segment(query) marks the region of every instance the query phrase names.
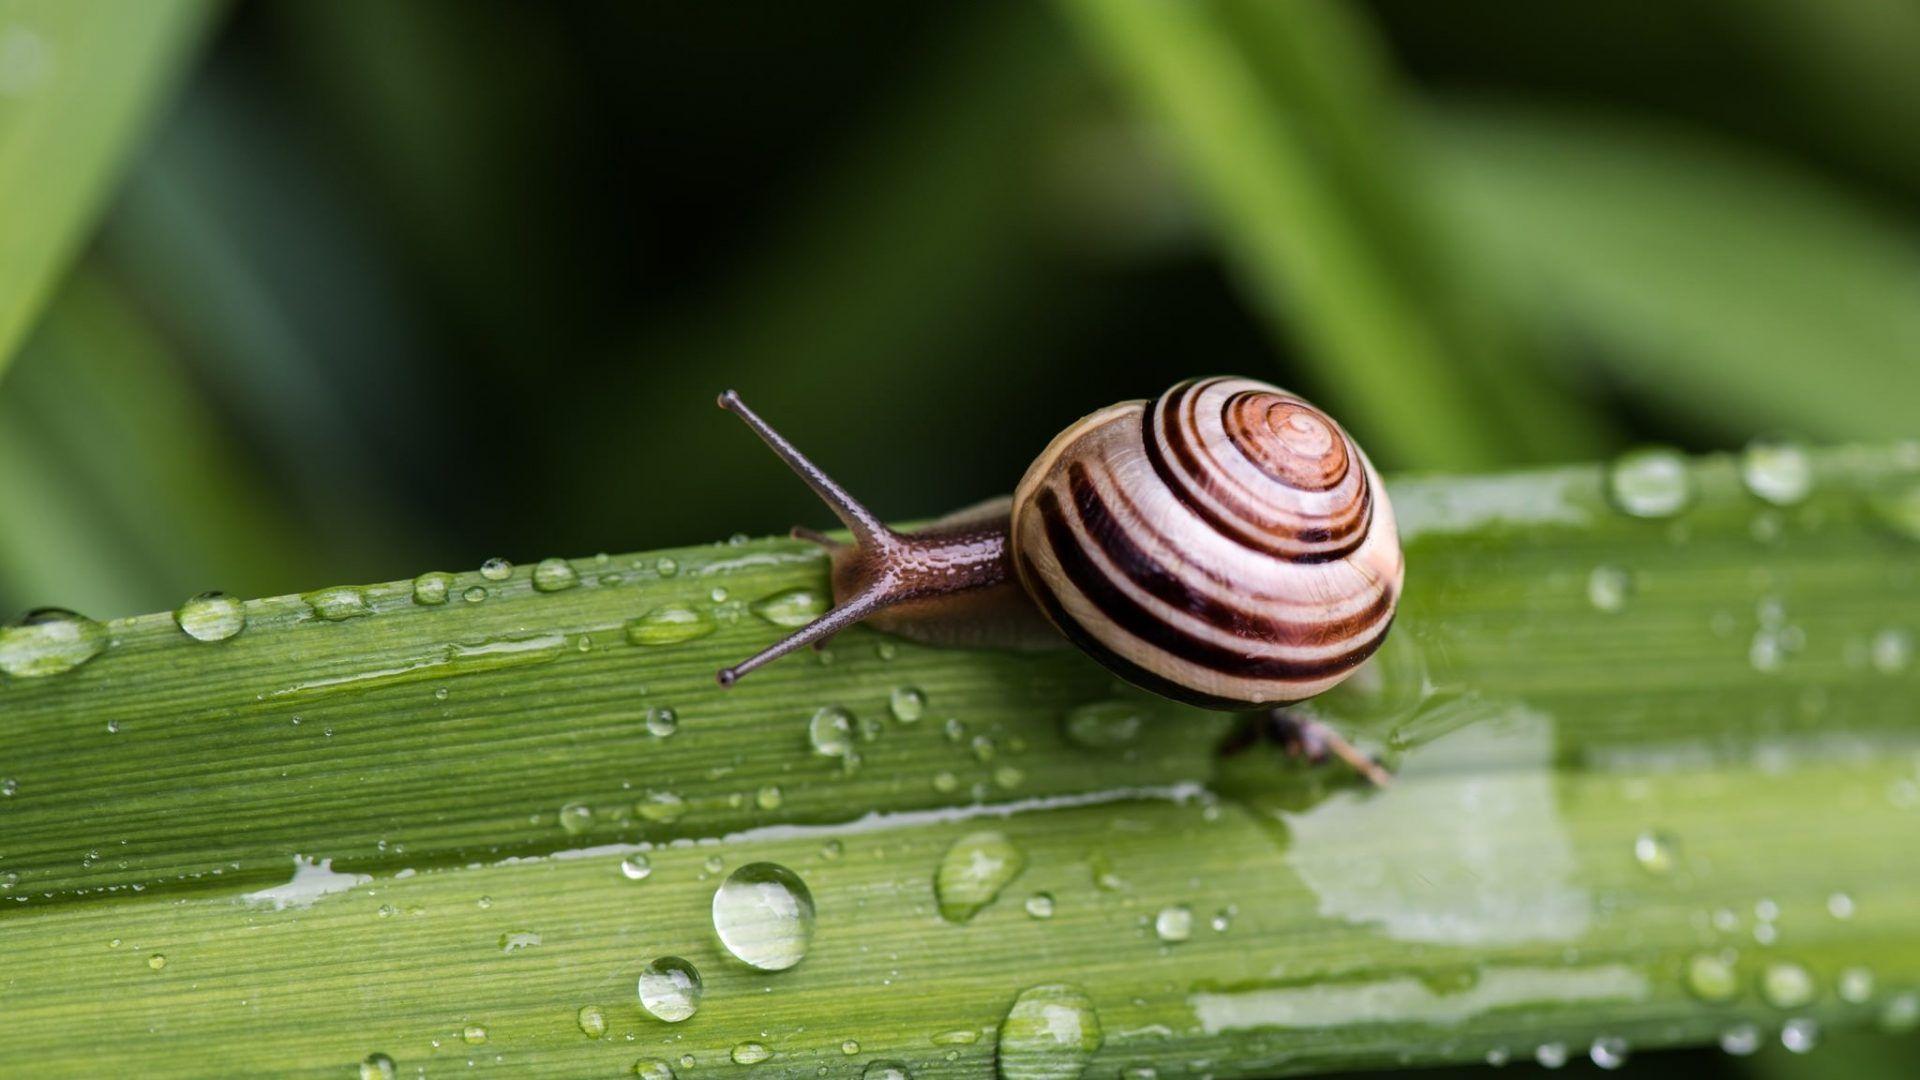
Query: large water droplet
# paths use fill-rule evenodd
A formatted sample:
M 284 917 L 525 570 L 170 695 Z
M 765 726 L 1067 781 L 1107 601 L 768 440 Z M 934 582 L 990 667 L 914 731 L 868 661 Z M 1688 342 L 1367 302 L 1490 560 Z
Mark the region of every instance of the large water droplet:
M 653 871 L 649 858 L 645 854 L 635 853 L 624 858 L 620 865 L 620 871 L 623 877 L 632 881 L 641 881 L 649 877 Z
M 1756 1025 L 1748 1023 L 1737 1025 L 1722 1032 L 1718 1040 L 1721 1050 L 1730 1056 L 1749 1056 L 1758 1050 L 1762 1035 Z
M 1589 575 L 1587 587 L 1588 599 L 1595 609 L 1608 614 L 1616 614 L 1625 609 L 1632 590 L 1632 578 L 1628 571 L 1616 566 L 1602 565 L 1594 568 Z
M 583 1034 L 596 1039 L 602 1037 L 609 1028 L 603 1010 L 593 1005 L 588 1005 L 580 1008 L 576 1015 L 577 1024 Z
M 471 1045 L 483 1044 L 487 1041 L 488 1035 L 485 1027 L 477 1024 L 469 1024 L 462 1029 L 462 1040 Z
M 508 560 L 499 556 L 485 560 L 480 568 L 480 573 L 486 580 L 498 582 L 508 579 L 513 574 L 513 564 Z
M 1742 455 L 1740 467 L 1742 480 L 1749 492 L 1767 502 L 1784 506 L 1802 502 L 1811 491 L 1813 484 L 1813 469 L 1811 460 L 1803 447 L 1791 441 L 1776 439 L 1757 439 L 1749 443 Z
M 361 1080 L 395 1080 L 397 1069 L 395 1063 L 391 1057 L 383 1053 L 372 1053 L 360 1062 L 359 1073 Z
M 245 611 L 241 602 L 218 592 L 206 592 L 191 598 L 181 605 L 174 613 L 176 624 L 190 637 L 201 642 L 215 642 L 227 640 L 239 634 L 246 624 Z
M 1064 730 L 1068 740 L 1080 746 L 1092 749 L 1111 749 L 1132 744 L 1138 737 L 1146 719 L 1146 709 L 1141 703 L 1127 700 L 1104 700 L 1081 705 L 1069 711 L 1065 719 Z
M 1730 1001 L 1739 994 L 1739 981 L 1735 966 L 1735 957 L 1730 953 L 1699 953 L 1690 957 L 1687 963 L 1685 980 L 1687 988 L 1693 995 L 1703 1001 L 1716 1003 Z
M 1589 1049 L 1589 1056 L 1594 1065 L 1604 1070 L 1617 1070 L 1625 1065 L 1629 1054 L 1629 1045 L 1625 1039 L 1615 1036 L 1600 1036 L 1592 1042 Z
M 1056 904 L 1054 898 L 1049 892 L 1038 892 L 1029 897 L 1025 902 L 1024 909 L 1032 918 L 1040 920 L 1050 919 L 1055 914 Z
M 1677 864 L 1677 844 L 1670 835 L 1657 831 L 1646 831 L 1638 835 L 1634 841 L 1633 854 L 1636 862 L 1648 873 L 1659 875 L 1671 873 Z
M 868 1064 L 862 1072 L 862 1080 L 912 1080 L 912 1074 L 904 1064 L 896 1061 L 876 1060 Z
M 1193 918 L 1191 909 L 1184 905 L 1171 905 L 1160 910 L 1156 915 L 1154 923 L 1155 934 L 1161 941 L 1171 943 L 1186 942 L 1191 936 Z
M 774 863 L 760 862 L 740 867 L 727 877 L 712 899 L 713 924 L 722 944 L 735 957 L 757 969 L 769 971 L 786 970 L 798 964 L 806 953 L 815 925 L 814 901 L 805 883 L 789 869 Z
M 1644 518 L 1664 518 L 1674 516 L 1688 507 L 1693 499 L 1692 480 L 1684 458 L 1677 452 L 1662 447 L 1631 451 L 1615 460 L 1607 472 L 1607 494 L 1616 508 L 1632 516 Z
M 1816 986 L 1810 973 L 1806 968 L 1796 963 L 1782 961 L 1769 964 L 1763 972 L 1761 982 L 1762 995 L 1769 1004 L 1782 1009 L 1798 1008 L 1811 1002 L 1816 996 Z
M 1781 1042 L 1784 1048 L 1793 1053 L 1802 1054 L 1809 1052 L 1817 1045 L 1819 1034 L 1818 1022 L 1810 1018 L 1795 1018 L 1787 1021 L 1782 1027 Z
M 926 705 L 926 698 L 923 692 L 912 686 L 895 687 L 889 694 L 889 711 L 897 722 L 909 724 L 917 722 L 924 716 Z
M 547 558 L 537 563 L 532 574 L 532 584 L 535 589 L 542 592 L 555 592 L 573 588 L 579 584 L 578 575 L 569 562 L 561 558 Z
M 664 646 L 678 644 L 703 637 L 715 631 L 716 623 L 710 614 L 681 604 L 657 607 L 625 623 L 625 636 L 631 644 L 643 646 Z
M 14 625 L 0 629 L 0 672 L 18 678 L 31 678 L 57 675 L 78 667 L 102 653 L 109 645 L 109 636 L 105 627 L 93 620 L 64 609 L 44 608 L 29 613 Z
M 816 710 L 809 722 L 808 738 L 814 752 L 822 756 L 844 758 L 854 749 L 854 727 L 853 717 L 843 708 L 836 706 L 826 706 Z
M 1884 674 L 1897 674 L 1903 671 L 1910 665 L 1914 649 L 1911 635 L 1901 628 L 1887 628 L 1876 633 L 1870 643 L 1869 654 L 1873 668 Z
M 656 1058 L 638 1059 L 633 1066 L 633 1074 L 641 1080 L 675 1080 L 675 1073 L 666 1061 Z
M 686 813 L 687 805 L 682 797 L 670 791 L 650 791 L 636 803 L 635 812 L 647 821 L 663 824 L 670 823 L 677 820 Z
M 1025 867 L 1025 854 L 1003 834 L 996 831 L 980 831 L 960 837 L 944 853 L 936 870 L 935 888 L 940 914 L 949 922 L 965 922 L 994 900 L 1004 887 L 1016 878 Z
M 771 1050 L 763 1044 L 755 1041 L 745 1041 L 732 1046 L 730 1057 L 737 1065 L 755 1065 L 770 1059 L 773 1055 Z
M 694 965 L 680 957 L 664 956 L 652 961 L 639 977 L 637 987 L 640 1003 L 647 1013 L 660 1020 L 676 1024 L 693 1016 L 698 1008 L 702 992 L 702 981 Z
M 1871 969 L 1863 966 L 1850 966 L 1840 972 L 1836 980 L 1836 992 L 1843 1001 L 1854 1005 L 1864 1004 L 1871 1000 L 1875 987 L 1875 976 Z
M 447 602 L 455 579 L 451 573 L 433 571 L 421 574 L 413 581 L 413 599 L 418 604 L 429 606 L 443 605 Z
M 645 724 L 650 734 L 663 738 L 673 735 L 678 730 L 678 718 L 675 710 L 666 706 L 654 706 L 647 709 Z
M 1568 1049 L 1564 1043 L 1556 1042 L 1549 1042 L 1536 1047 L 1534 1054 L 1535 1061 L 1544 1068 L 1551 1069 L 1557 1069 L 1563 1067 L 1568 1059 Z
M 805 626 L 829 610 L 830 604 L 824 594 L 813 589 L 801 587 L 779 592 L 753 602 L 749 608 L 756 616 L 773 625 L 790 629 Z
M 1058 983 L 1031 987 L 1019 993 L 1001 1025 L 996 1067 L 1001 1080 L 1077 1080 L 1102 1042 L 1102 1031 L 1091 1000 L 1077 987 Z
M 336 622 L 369 615 L 373 612 L 364 595 L 359 589 L 350 587 L 334 587 L 306 593 L 302 598 L 316 616 L 323 620 Z
M 589 804 L 579 801 L 574 801 L 566 804 L 560 809 L 559 818 L 562 829 L 570 835 L 579 835 L 588 831 L 592 826 L 593 812 Z

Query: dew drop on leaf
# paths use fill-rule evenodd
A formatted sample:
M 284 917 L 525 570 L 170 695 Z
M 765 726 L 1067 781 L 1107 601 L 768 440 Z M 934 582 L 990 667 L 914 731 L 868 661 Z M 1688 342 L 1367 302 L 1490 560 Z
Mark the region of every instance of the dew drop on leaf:
M 715 930 L 727 952 L 752 967 L 767 971 L 786 970 L 798 964 L 806 954 L 815 926 L 815 905 L 809 889 L 796 873 L 778 864 L 758 861 L 735 869 L 715 892 L 712 903 L 712 917 Z

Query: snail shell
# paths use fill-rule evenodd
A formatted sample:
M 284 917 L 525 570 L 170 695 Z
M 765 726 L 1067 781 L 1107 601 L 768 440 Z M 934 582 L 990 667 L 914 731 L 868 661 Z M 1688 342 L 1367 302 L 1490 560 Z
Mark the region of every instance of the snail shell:
M 1011 555 L 1020 583 L 1052 624 L 1116 675 L 1158 693 L 1218 709 L 1301 701 L 1336 685 L 1379 647 L 1393 620 L 1404 569 L 1392 510 L 1379 478 L 1361 450 L 1329 416 L 1295 395 L 1253 379 L 1216 377 L 1180 383 L 1155 400 L 1122 402 L 1086 417 L 1056 437 L 1029 469 L 1013 495 Z

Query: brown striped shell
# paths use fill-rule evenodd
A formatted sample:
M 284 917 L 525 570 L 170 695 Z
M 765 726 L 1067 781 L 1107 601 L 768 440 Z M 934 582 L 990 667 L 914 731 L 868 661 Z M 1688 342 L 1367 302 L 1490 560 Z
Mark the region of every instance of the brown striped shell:
M 1025 474 L 1014 495 L 1011 528 L 1014 565 L 1024 587 L 1058 629 L 1120 677 L 1161 694 L 1217 708 L 1269 705 L 1307 699 L 1342 681 L 1379 646 L 1388 631 L 1401 589 L 1403 564 L 1392 510 L 1377 474 L 1359 448 L 1330 417 L 1295 395 L 1255 380 L 1218 377 L 1181 382 L 1154 401 L 1127 401 L 1089 415 L 1055 438 Z

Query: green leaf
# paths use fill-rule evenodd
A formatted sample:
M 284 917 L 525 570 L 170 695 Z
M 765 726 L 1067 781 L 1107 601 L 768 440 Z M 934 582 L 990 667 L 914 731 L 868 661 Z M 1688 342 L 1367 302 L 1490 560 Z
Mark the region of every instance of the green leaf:
M 69 3 L 62 0 L 8 0 L 0 6 L 0 233 L 7 237 L 4 256 L 0 256 L 0 372 L 53 284 L 84 241 L 130 146 L 208 20 L 211 0 L 117 0 L 95 3 Z
M 339 1075 L 382 1053 L 403 1073 L 495 1065 L 519 1075 L 614 1074 L 655 1058 L 686 1075 L 770 1053 L 759 1074 L 805 1076 L 896 1060 L 916 1074 L 1112 1075 L 1125 1067 L 1249 1077 L 1562 1051 L 1703 1043 L 1749 1023 L 1768 1035 L 1790 1016 L 1841 1030 L 1901 1016 L 1920 991 L 1914 636 L 1920 608 L 1920 448 L 1814 454 L 1802 484 L 1750 482 L 1725 458 L 1693 464 L 1675 517 L 1638 519 L 1613 509 L 1600 468 L 1394 483 L 1410 571 L 1398 625 L 1381 657 L 1343 688 L 1302 707 L 1386 755 L 1398 778 L 1383 792 L 1255 750 L 1223 759 L 1213 749 L 1235 721 L 1130 692 L 1075 652 L 934 651 L 859 630 L 720 691 L 712 672 L 785 631 L 753 613 L 758 600 L 827 587 L 818 551 L 772 540 L 573 561 L 574 577 L 465 573 L 407 582 L 248 602 L 246 628 L 223 642 L 191 639 L 164 613 L 87 629 L 55 622 L 0 633 L 0 666 L 65 672 L 0 681 L 0 943 L 8 1005 L 0 1057 L 56 1073 Z M 761 972 L 733 960 L 715 940 L 710 900 L 726 873 L 766 860 L 799 874 L 819 913 L 806 958 L 791 971 Z M 705 984 L 697 1015 L 671 1026 L 641 1011 L 634 981 L 659 956 L 691 960 Z M 634 645 L 627 621 L 675 605 L 711 621 L 711 633 Z M 952 845 L 996 864 L 946 876 L 964 891 L 964 922 L 943 919 L 935 886 Z M 853 741 L 809 738 L 820 709 L 846 709 Z
M 1436 111 L 1431 141 L 1433 173 L 1454 216 L 1456 243 L 1475 252 L 1497 282 L 1537 319 L 1576 338 L 1586 355 L 1642 396 L 1731 436 L 1776 428 L 1825 439 L 1906 437 L 1915 431 L 1912 403 L 1920 398 L 1920 253 L 1913 224 L 1874 211 L 1825 182 L 1695 133 L 1567 110 L 1455 103 Z

